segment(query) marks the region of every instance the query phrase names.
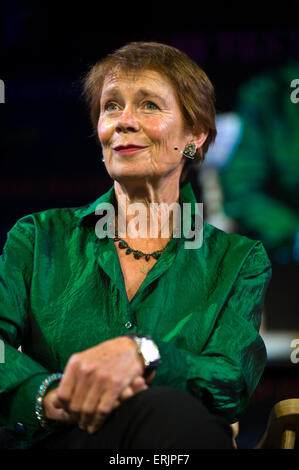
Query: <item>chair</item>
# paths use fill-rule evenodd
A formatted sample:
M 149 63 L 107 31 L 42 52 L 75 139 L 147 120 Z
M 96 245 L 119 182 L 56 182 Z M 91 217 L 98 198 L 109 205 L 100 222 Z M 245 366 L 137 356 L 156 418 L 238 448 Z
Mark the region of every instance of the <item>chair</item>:
M 236 423 L 230 424 L 232 431 L 232 438 L 234 447 L 237 449 L 236 439 L 238 435 L 239 431 L 239 422 L 234 422 Z
M 299 437 L 299 401 L 298 397 L 293 399 L 288 399 L 280 401 L 274 405 L 270 413 L 267 425 L 266 431 L 257 445 L 254 449 L 294 449 L 296 438 Z

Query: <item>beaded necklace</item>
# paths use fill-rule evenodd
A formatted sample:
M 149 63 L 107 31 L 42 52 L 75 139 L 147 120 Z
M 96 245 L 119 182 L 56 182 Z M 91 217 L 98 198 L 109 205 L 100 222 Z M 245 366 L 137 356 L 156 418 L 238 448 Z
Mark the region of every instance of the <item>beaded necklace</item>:
M 151 257 L 157 260 L 158 260 L 170 242 L 170 239 L 164 248 L 160 250 L 157 250 L 151 253 L 145 253 L 140 250 L 135 250 L 131 247 L 129 245 L 126 241 L 120 238 L 117 231 L 115 231 L 116 235 L 113 239 L 114 242 L 118 242 L 118 247 L 121 249 L 125 249 L 126 251 L 125 250 L 126 255 L 128 255 L 133 254 L 134 258 L 138 260 L 144 257 L 147 262 L 149 261 Z M 142 265 L 141 270 L 143 273 L 147 273 L 149 269 L 148 268 L 147 266 L 143 266 Z

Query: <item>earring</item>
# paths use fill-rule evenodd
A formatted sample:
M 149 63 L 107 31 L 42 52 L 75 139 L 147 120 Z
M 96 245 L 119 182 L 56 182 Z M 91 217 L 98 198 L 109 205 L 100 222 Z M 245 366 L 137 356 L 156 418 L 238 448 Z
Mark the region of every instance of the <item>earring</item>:
M 102 162 L 105 162 L 105 160 L 103 156 L 102 158 Z
M 175 145 L 174 150 L 179 151 L 186 157 L 191 159 L 195 159 L 196 147 L 195 143 L 190 143 L 185 147 L 184 151 L 179 150 Z

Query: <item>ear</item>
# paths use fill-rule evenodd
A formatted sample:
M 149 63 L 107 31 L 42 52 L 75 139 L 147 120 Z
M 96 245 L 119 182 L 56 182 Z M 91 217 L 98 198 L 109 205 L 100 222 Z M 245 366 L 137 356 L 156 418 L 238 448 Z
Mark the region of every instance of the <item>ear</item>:
M 193 134 L 192 140 L 196 145 L 197 149 L 201 148 L 208 136 L 208 132 L 206 131 L 202 131 L 199 135 L 195 136 Z

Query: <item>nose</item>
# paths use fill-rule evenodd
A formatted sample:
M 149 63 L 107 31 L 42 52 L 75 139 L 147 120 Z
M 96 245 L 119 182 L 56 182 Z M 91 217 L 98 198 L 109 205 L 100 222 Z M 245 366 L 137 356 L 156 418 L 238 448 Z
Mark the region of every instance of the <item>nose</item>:
M 131 107 L 126 107 L 123 111 L 119 117 L 116 127 L 116 131 L 119 132 L 136 132 L 140 129 L 140 125 L 138 120 L 134 112 Z

